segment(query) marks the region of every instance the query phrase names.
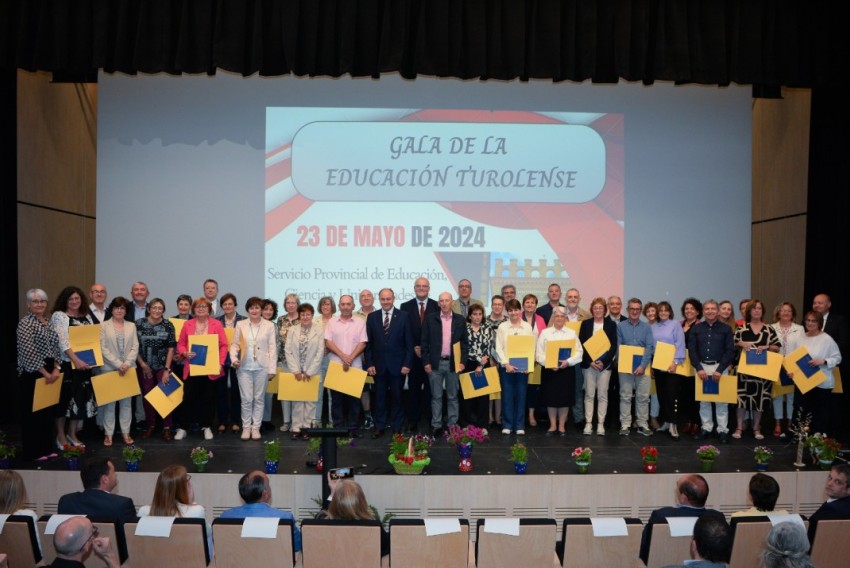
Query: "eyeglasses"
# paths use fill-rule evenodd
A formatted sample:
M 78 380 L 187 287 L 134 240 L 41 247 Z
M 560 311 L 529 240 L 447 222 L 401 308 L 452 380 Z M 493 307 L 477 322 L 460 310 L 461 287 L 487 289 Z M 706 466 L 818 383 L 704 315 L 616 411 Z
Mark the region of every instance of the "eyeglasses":
M 31 300 L 31 303 L 34 304 L 47 304 L 47 300 L 37 299 L 33 300 Z
M 806 318 L 805 323 L 818 323 L 818 320 L 814 319 L 807 319 Z
M 93 526 L 93 531 L 90 537 L 84 542 L 82 546 L 79 550 L 78 552 L 83 552 L 88 544 L 91 542 L 98 536 L 99 530 L 97 526 Z
M 105 294 L 106 292 L 106 290 L 91 290 L 90 293 L 93 294 Z

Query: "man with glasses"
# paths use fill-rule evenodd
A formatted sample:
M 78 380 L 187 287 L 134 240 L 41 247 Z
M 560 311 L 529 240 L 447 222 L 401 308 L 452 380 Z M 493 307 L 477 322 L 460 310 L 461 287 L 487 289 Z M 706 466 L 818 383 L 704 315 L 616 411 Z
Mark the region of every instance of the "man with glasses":
M 641 320 L 642 302 L 638 298 L 633 298 L 628 301 L 628 319 L 619 323 L 617 328 L 618 344 L 621 350 L 617 357 L 622 357 L 622 346 L 633 346 L 643 348 L 644 352 L 642 357 L 636 366 L 631 363 L 632 373 L 620 373 L 620 436 L 629 436 L 632 421 L 631 404 L 633 397 L 636 399 L 635 410 L 638 432 L 648 437 L 654 432 L 648 427 L 650 392 L 650 375 L 645 372 L 651 364 L 655 343 L 651 328 L 648 323 Z
M 90 287 L 89 298 L 89 313 L 92 318 L 94 324 L 101 323 L 111 318 L 111 314 L 106 305 L 107 291 L 104 285 L 100 283 L 95 283 Z
M 105 566 L 109 568 L 117 568 L 121 565 L 116 553 L 111 546 L 109 538 L 98 536 L 98 530 L 87 517 L 77 516 L 70 518 L 58 525 L 53 537 L 54 545 L 57 555 L 55 559 L 49 566 L 55 568 L 81 568 L 85 566 L 84 562 L 93 554 L 105 562 Z
M 470 280 L 466 279 L 461 279 L 458 283 L 458 298 L 454 300 L 451 307 L 453 312 L 460 315 L 466 320 L 471 305 L 476 304 L 483 305 L 480 301 L 471 297 L 472 291 L 472 284 Z

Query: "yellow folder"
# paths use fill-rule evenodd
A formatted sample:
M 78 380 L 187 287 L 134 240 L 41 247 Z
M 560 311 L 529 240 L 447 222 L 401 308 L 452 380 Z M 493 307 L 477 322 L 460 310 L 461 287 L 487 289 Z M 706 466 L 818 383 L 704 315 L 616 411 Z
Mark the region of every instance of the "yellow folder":
M 529 374 L 528 381 L 528 385 L 540 385 L 541 383 L 542 372 L 542 368 L 539 364 L 535 363 L 533 372 Z
M 175 340 L 179 340 L 179 339 L 183 326 L 187 320 L 179 318 L 169 318 L 169 320 L 175 328 Z
M 59 403 L 63 374 L 60 373 L 58 380 L 48 385 L 44 377 L 36 379 L 32 408 L 32 413 Z
M 93 355 L 95 363 L 92 367 L 98 367 L 103 365 L 103 357 L 101 347 L 100 332 L 101 326 L 98 324 L 94 325 L 70 326 L 68 330 L 71 349 L 80 356 L 84 352 L 90 351 Z M 72 361 L 72 367 L 75 367 Z
M 489 395 L 500 394 L 501 390 L 498 369 L 495 367 L 486 367 L 482 369 L 487 385 L 476 389 L 472 379 L 472 373 L 462 373 L 459 377 L 464 398 L 469 399 L 485 395 Z
M 698 376 L 694 378 L 695 384 L 695 400 L 702 402 L 725 403 L 737 403 L 737 376 L 733 375 L 721 375 L 719 383 L 719 394 L 705 394 L 703 391 L 703 382 Z M 705 380 L 712 380 L 710 377 Z
M 97 404 L 102 405 L 119 400 L 141 394 L 140 388 L 135 367 L 130 367 L 123 376 L 119 375 L 118 371 L 112 371 L 93 376 L 91 380 L 94 391 Z
M 633 360 L 635 356 L 643 356 L 645 352 L 645 348 L 643 347 L 627 345 L 620 345 L 618 351 L 618 372 L 628 374 L 634 374 Z
M 196 352 L 195 346 L 205 346 L 207 349 L 206 363 L 202 365 L 190 363 L 190 376 L 217 375 L 221 372 L 221 366 L 219 356 L 219 336 L 216 334 L 206 334 L 202 335 L 191 335 L 188 339 L 188 351 L 192 352 Z M 194 361 L 199 358 L 196 357 L 190 361 Z
M 509 360 L 513 358 L 528 358 L 528 363 L 527 369 L 531 372 L 533 369 L 534 363 L 535 337 L 532 335 L 507 335 L 507 356 Z
M 279 391 L 280 376 L 283 370 L 278 367 L 277 372 L 271 380 L 267 383 L 266 392 L 272 394 L 277 394 Z
M 660 341 L 656 343 L 652 364 L 652 368 L 666 372 L 670 365 L 673 361 L 675 356 L 675 345 Z M 676 366 L 674 373 L 683 376 L 695 376 L 695 370 L 690 362 L 687 350 L 684 362 Z
M 360 398 L 364 387 L 367 374 L 364 370 L 353 367 L 349 367 L 348 371 L 344 371 L 342 364 L 333 360 L 329 364 L 327 373 L 324 383 L 325 388 Z
M 607 352 L 611 349 L 611 343 L 606 333 L 602 329 L 598 329 L 588 340 L 583 343 L 583 347 L 590 357 L 592 361 L 596 361 L 602 357 Z
M 776 398 L 783 395 L 790 394 L 794 392 L 794 385 L 783 385 L 778 381 L 771 384 L 771 394 L 772 398 Z
M 463 370 L 464 366 L 461 360 L 462 354 L 460 342 L 455 342 L 452 346 L 453 353 L 453 357 L 455 362 L 455 367 L 454 372 L 459 373 Z
M 491 393 L 489 396 L 489 400 L 501 400 L 501 389 L 499 392 L 495 393 Z
M 559 358 L 559 353 L 560 349 L 565 348 L 571 349 L 571 353 L 570 358 L 575 352 L 575 340 L 555 340 L 546 342 L 545 361 L 545 367 L 548 369 L 554 369 L 558 367 L 560 363 Z
M 182 403 L 184 396 L 183 382 L 172 372 L 170 376 L 170 381 L 176 381 L 179 386 L 176 390 L 167 396 L 159 387 L 155 387 L 145 395 L 145 399 L 149 402 L 161 417 L 165 418 L 170 414 Z
M 806 346 L 800 346 L 797 350 L 786 356 L 783 361 L 783 365 L 788 372 L 793 374 L 792 379 L 803 395 L 827 380 L 826 374 L 819 370 L 808 378 L 798 365 L 798 361 L 803 357 L 810 354 Z
M 576 336 L 578 336 L 582 322 L 580 321 L 566 321 L 564 326 L 571 329 L 575 332 Z
M 835 386 L 833 389 L 833 394 L 838 394 L 843 393 L 843 384 L 841 374 L 839 369 L 840 368 L 836 366 L 833 370 L 833 374 L 835 381 Z
M 314 402 L 318 400 L 318 396 L 320 381 L 320 375 L 311 376 L 309 381 L 298 381 L 293 373 L 282 372 L 278 372 L 279 384 L 278 396 L 279 400 Z
M 775 382 L 779 380 L 779 372 L 783 362 L 783 358 L 781 354 L 771 351 L 766 352 L 767 357 L 765 364 L 748 364 L 746 361 L 746 350 L 742 350 L 737 370 L 738 374 L 743 374 L 752 376 Z

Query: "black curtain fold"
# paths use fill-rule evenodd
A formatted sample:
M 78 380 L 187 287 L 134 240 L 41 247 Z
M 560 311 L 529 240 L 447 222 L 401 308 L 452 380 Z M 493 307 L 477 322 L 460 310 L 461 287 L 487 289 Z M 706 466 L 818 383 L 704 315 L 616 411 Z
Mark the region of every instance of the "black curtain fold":
M 214 73 L 220 69 L 245 75 L 372 76 L 395 71 L 408 78 L 424 75 L 468 79 L 546 79 L 577 82 L 662 81 L 724 85 L 731 83 L 808 87 L 834 84 L 844 77 L 846 66 L 839 4 L 818 0 L 148 0 L 0 0 L 0 67 L 83 74 L 98 70 L 127 73 Z

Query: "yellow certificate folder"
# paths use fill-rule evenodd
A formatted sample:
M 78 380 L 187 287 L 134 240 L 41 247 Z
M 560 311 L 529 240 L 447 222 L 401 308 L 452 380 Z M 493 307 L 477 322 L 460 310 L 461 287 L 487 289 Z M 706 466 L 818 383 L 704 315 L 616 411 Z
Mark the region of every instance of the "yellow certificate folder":
M 495 394 L 501 392 L 500 381 L 497 367 L 486 367 L 479 373 L 464 373 L 459 376 L 461 386 L 464 398 L 469 399 L 481 396 Z
M 191 335 L 189 338 L 188 351 L 196 353 L 196 357 L 190 360 L 190 376 L 217 375 L 221 372 L 221 366 L 219 356 L 219 336 L 216 334 L 206 334 L 202 335 Z M 201 351 L 205 353 L 204 364 L 192 364 L 191 361 L 199 360 Z
M 675 356 L 675 345 L 668 343 L 659 341 L 656 344 L 651 368 L 666 372 L 670 365 L 673 361 Z M 683 376 L 695 376 L 695 371 L 690 362 L 687 350 L 685 359 L 682 364 L 677 365 L 674 373 Z
M 145 399 L 149 402 L 161 417 L 164 418 L 171 414 L 182 402 L 184 397 L 183 382 L 173 373 L 171 372 L 169 382 L 174 381 L 178 387 L 168 395 L 158 386 L 152 389 L 145 395 Z
M 611 344 L 606 333 L 600 329 L 593 334 L 588 340 L 584 342 L 583 347 L 590 357 L 592 361 L 597 361 L 607 352 L 611 349 Z
M 96 400 L 98 405 L 102 405 L 119 400 L 141 394 L 140 388 L 135 367 L 130 367 L 122 377 L 117 371 L 108 372 L 93 376 L 91 380 L 95 395 Z
M 270 394 L 278 394 L 279 392 L 280 375 L 283 371 L 278 367 L 277 372 L 267 384 L 266 388 L 266 392 Z
M 101 347 L 100 333 L 101 325 L 69 326 L 69 339 L 71 348 L 77 356 L 90 366 L 95 367 L 103 366 L 103 359 Z
M 567 358 L 572 357 L 575 351 L 575 340 L 556 340 L 546 342 L 545 363 L 545 367 L 548 369 L 554 369 L 558 367 L 560 363 L 560 349 L 570 349 L 570 353 Z
M 320 375 L 311 376 L 309 381 L 297 381 L 294 373 L 287 373 L 282 371 L 278 373 L 279 381 L 279 385 L 278 396 L 279 400 L 314 402 L 318 400 L 318 396 L 320 381 Z
M 645 348 L 637 346 L 623 345 L 619 345 L 618 364 L 618 372 L 626 374 L 634 374 L 635 369 L 639 366 L 645 352 Z
M 582 322 L 580 321 L 567 321 L 564 326 L 571 329 L 575 332 L 576 336 L 578 336 Z
M 327 373 L 324 384 L 325 388 L 344 393 L 354 397 L 360 397 L 364 387 L 367 374 L 364 370 L 353 367 L 349 367 L 348 371 L 345 371 L 340 363 L 332 360 L 329 364 Z
M 779 375 L 783 362 L 783 358 L 781 354 L 769 350 L 763 351 L 763 355 L 766 355 L 766 362 L 758 364 L 747 363 L 747 351 L 742 349 L 737 370 L 738 374 L 743 374 L 752 376 L 775 382 L 779 380 Z
M 737 403 L 737 375 L 721 375 L 719 382 L 707 387 L 704 383 L 715 382 L 710 377 L 703 381 L 697 376 L 694 378 L 695 382 L 695 400 L 702 402 L 725 403 Z
M 452 346 L 453 353 L 453 357 L 455 362 L 455 367 L 454 372 L 459 373 L 463 370 L 464 366 L 461 359 L 462 358 L 462 354 L 460 342 L 455 342 Z
M 46 379 L 43 377 L 36 379 L 32 408 L 32 412 L 36 412 L 45 408 L 55 405 L 59 403 L 63 375 L 61 373 L 57 380 L 51 384 L 47 384 Z
M 833 389 L 833 394 L 839 394 L 843 393 L 843 384 L 841 375 L 840 370 L 838 366 L 833 368 L 833 374 L 835 382 L 835 386 Z
M 540 385 L 542 378 L 542 368 L 540 364 L 535 364 L 534 369 L 528 376 L 528 385 Z
M 178 340 L 180 336 L 183 326 L 187 320 L 179 318 L 169 318 L 169 320 L 175 328 L 175 339 Z
M 827 380 L 827 376 L 819 369 L 813 373 L 811 369 L 803 369 L 800 365 L 802 360 L 807 360 L 811 357 L 806 346 L 802 346 L 784 358 L 783 365 L 788 372 L 792 375 L 792 379 L 799 389 L 804 394 Z
M 507 357 L 509 360 L 523 358 L 527 359 L 527 365 L 524 372 L 532 372 L 534 365 L 535 337 L 532 335 L 509 335 L 507 338 Z

